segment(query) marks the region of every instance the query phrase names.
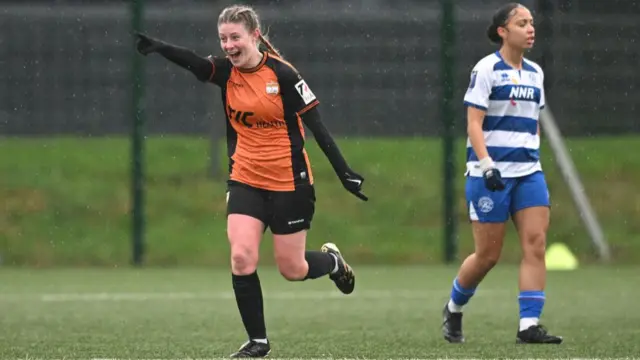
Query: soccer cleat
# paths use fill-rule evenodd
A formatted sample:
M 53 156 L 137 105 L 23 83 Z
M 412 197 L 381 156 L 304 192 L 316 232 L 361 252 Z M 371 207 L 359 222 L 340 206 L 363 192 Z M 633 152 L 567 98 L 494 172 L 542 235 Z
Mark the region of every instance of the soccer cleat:
M 517 344 L 560 344 L 563 342 L 563 338 L 560 336 L 556 336 L 548 334 L 547 330 L 541 325 L 535 325 L 521 331 L 518 331 L 516 341 Z
M 457 313 L 451 312 L 448 307 L 448 304 L 445 304 L 443 311 L 443 321 L 442 328 L 444 339 L 451 343 L 463 343 L 465 340 L 462 331 L 462 312 Z
M 238 351 L 230 355 L 231 358 L 264 358 L 268 356 L 271 350 L 269 343 L 263 343 L 250 340 L 242 345 Z
M 337 272 L 329 275 L 330 279 L 334 282 L 340 291 L 345 294 L 349 294 L 353 292 L 355 287 L 355 275 L 352 269 L 345 261 L 339 250 L 335 244 L 331 243 L 326 243 L 321 247 L 321 251 L 335 255 L 337 259 L 338 263 L 338 268 Z

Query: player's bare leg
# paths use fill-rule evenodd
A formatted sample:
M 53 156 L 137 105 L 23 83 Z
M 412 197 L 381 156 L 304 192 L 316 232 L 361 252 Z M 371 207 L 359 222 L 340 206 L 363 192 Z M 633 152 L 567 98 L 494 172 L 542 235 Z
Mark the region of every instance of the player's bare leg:
M 227 221 L 227 231 L 231 249 L 232 282 L 238 308 L 249 339 L 237 352 L 230 356 L 234 358 L 266 357 L 270 351 L 270 346 L 267 339 L 264 315 L 262 291 L 257 271 L 259 252 L 259 247 L 265 225 L 258 219 L 243 214 L 229 214 Z
M 500 257 L 503 245 L 505 234 L 506 224 L 502 223 L 481 223 L 477 221 L 472 221 L 472 227 L 475 249 L 474 253 L 468 256 L 462 264 L 457 277 L 459 283 L 465 288 L 471 288 L 475 287 L 483 280 L 486 275 L 497 263 Z
M 273 235 L 274 257 L 279 270 L 282 276 L 289 281 L 296 281 L 303 280 L 308 274 L 310 269 L 310 265 L 305 258 L 306 240 L 306 231 L 304 230 L 296 233 L 283 235 Z M 328 273 L 331 263 L 331 259 L 326 259 L 325 270 Z
M 520 239 L 522 251 L 522 258 L 520 266 L 519 285 L 521 291 L 531 291 L 544 290 L 546 283 L 546 267 L 545 260 L 546 234 L 549 226 L 550 218 L 549 208 L 540 206 L 523 209 L 514 214 L 513 219 Z
M 549 226 L 550 212 L 547 206 L 538 206 L 522 209 L 514 214 L 513 219 L 517 229 L 522 249 L 522 256 L 519 277 L 520 296 L 519 294 L 520 321 L 519 330 L 517 336 L 517 343 L 541 343 L 560 344 L 563 339 L 557 336 L 549 335 L 544 327 L 538 323 L 545 303 L 546 267 L 545 260 L 546 234 Z
M 475 246 L 475 252 L 467 257 L 463 263 L 454 282 L 451 293 L 451 297 L 443 311 L 443 334 L 445 339 L 452 343 L 459 343 L 464 342 L 464 336 L 462 330 L 462 309 L 474 294 L 476 288 L 484 278 L 489 271 L 496 265 L 500 257 L 505 234 L 505 223 L 481 223 L 477 221 L 472 221 L 472 228 Z

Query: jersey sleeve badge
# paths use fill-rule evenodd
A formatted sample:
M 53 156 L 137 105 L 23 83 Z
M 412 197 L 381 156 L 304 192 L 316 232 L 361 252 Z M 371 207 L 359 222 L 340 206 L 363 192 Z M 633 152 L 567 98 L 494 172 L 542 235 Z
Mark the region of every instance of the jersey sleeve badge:
M 316 97 L 304 80 L 300 80 L 299 82 L 295 84 L 295 88 L 296 90 L 303 100 L 305 105 L 308 105 L 315 100 L 316 100 Z
M 475 87 L 477 76 L 477 70 L 475 70 L 471 72 L 470 81 L 468 87 L 469 90 L 473 89 Z

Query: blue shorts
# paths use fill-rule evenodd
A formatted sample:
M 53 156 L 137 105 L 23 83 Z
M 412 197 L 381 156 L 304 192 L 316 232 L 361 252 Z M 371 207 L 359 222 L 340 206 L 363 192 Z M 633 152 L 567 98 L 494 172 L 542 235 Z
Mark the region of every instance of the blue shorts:
M 469 216 L 470 220 L 485 223 L 497 223 L 506 222 L 514 213 L 525 208 L 540 206 L 550 206 L 550 201 L 549 194 L 543 171 L 539 171 L 529 175 L 517 178 L 503 178 L 506 186 L 503 191 L 490 192 L 485 186 L 483 177 L 467 177 L 466 184 L 466 197 L 469 208 Z

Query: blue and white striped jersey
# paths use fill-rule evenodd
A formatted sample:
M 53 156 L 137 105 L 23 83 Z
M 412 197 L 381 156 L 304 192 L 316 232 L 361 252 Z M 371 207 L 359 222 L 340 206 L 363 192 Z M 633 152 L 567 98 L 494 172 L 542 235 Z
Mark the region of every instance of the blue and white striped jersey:
M 502 60 L 500 53 L 496 51 L 480 60 L 472 70 L 470 83 L 464 98 L 464 105 L 478 108 L 486 111 L 483 126 L 484 137 L 489 154 L 504 178 L 509 178 L 525 176 L 542 169 L 539 159 L 540 139 L 538 133 L 538 121 L 540 110 L 545 106 L 545 100 L 543 84 L 544 76 L 542 69 L 534 62 L 524 58 L 522 70 L 516 70 Z M 468 138 L 467 140 L 467 175 L 478 177 L 482 176 L 477 157 Z

